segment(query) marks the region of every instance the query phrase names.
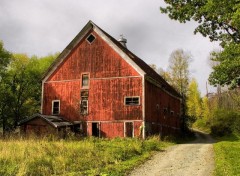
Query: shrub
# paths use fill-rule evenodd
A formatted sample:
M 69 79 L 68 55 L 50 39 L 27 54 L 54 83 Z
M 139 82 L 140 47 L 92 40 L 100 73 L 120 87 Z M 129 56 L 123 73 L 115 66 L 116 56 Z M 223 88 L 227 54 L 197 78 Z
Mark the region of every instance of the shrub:
M 238 131 L 239 132 L 240 121 L 240 117 L 239 113 L 235 111 L 222 109 L 217 109 L 213 114 L 213 123 L 211 126 L 211 133 L 215 136 L 221 136 L 228 135 L 234 132 L 234 131 Z

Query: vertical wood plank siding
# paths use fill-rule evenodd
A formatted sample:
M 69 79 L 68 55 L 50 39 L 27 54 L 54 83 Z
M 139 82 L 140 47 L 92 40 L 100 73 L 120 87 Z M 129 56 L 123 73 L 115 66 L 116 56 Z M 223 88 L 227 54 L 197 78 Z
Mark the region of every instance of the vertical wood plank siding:
M 80 81 L 72 81 L 70 82 L 57 82 L 45 83 L 44 86 L 44 103 L 43 114 L 48 115 L 52 115 L 52 101 L 55 100 L 60 100 L 60 115 L 71 121 L 79 120 L 80 95 Z
M 88 120 L 94 121 L 101 120 L 107 121 L 116 120 L 142 120 L 142 104 L 134 106 L 128 106 L 124 105 L 124 96 L 140 96 L 141 100 L 142 96 L 141 78 L 120 78 L 118 79 L 95 80 L 91 81 L 91 88 L 89 91 L 89 115 Z
M 112 49 L 108 44 L 99 37 L 96 33 L 92 32 L 96 38 L 90 45 L 84 38 L 70 54 L 54 73 L 49 77 L 48 81 L 57 81 L 64 80 L 81 79 L 81 72 L 89 72 L 91 73 L 90 77 L 93 78 L 117 77 L 132 76 L 139 76 L 139 74 Z
M 145 103 L 146 113 L 146 133 L 150 135 L 151 134 L 159 134 L 159 133 L 163 135 L 168 134 L 175 134 L 179 133 L 180 127 L 180 100 L 173 97 L 166 93 L 162 90 L 147 81 L 146 80 L 145 86 L 145 90 L 146 92 L 145 97 L 146 105 Z M 164 113 L 164 112 L 164 108 L 166 108 L 168 112 Z M 172 111 L 175 113 L 171 114 L 171 112 Z

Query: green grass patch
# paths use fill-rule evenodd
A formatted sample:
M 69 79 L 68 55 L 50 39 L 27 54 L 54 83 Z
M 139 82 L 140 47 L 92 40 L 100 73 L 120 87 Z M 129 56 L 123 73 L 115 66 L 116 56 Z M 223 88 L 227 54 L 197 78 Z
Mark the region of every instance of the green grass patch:
M 130 170 L 140 163 L 150 157 L 153 152 L 162 150 L 166 147 L 174 143 L 160 141 L 156 136 L 145 140 L 125 138 L 108 139 L 88 138 L 79 141 L 73 140 L 61 140 L 57 141 L 39 140 L 30 139 L 26 140 L 0 140 L 0 175 L 6 176 L 9 175 L 52 175 L 125 175 Z
M 222 140 L 214 144 L 215 158 L 215 165 L 216 163 L 215 171 L 215 175 L 220 176 L 235 176 L 240 175 L 240 136 L 238 135 L 231 135 L 229 136 L 225 136 L 217 140 Z
M 207 122 L 203 119 L 197 119 L 192 126 L 194 129 L 197 129 L 204 132 L 209 133 L 211 132 L 210 127 L 211 126 L 207 123 L 209 122 Z

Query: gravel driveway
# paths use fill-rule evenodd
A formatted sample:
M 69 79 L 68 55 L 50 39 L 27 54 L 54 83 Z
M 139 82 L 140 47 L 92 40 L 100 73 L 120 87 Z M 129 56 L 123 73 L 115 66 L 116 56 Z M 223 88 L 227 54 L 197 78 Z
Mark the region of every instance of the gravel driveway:
M 214 142 L 212 138 L 208 135 L 200 132 L 196 132 L 197 139 L 191 143 L 177 145 L 170 147 L 164 152 L 160 152 L 155 155 L 149 160 L 131 172 L 130 176 L 208 176 L 212 174 L 214 167 L 214 156 L 213 147 L 212 143 Z

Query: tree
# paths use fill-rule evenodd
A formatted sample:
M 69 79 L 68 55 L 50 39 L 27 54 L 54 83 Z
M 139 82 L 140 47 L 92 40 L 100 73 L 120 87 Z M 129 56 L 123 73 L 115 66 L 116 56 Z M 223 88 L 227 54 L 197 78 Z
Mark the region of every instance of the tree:
M 164 0 L 168 5 L 165 7 L 160 7 L 161 12 L 167 14 L 172 19 L 177 20 L 182 23 L 184 23 L 187 21 L 193 20 L 199 23 L 198 27 L 195 29 L 194 33 L 200 32 L 204 37 L 208 36 L 211 41 L 221 41 L 223 46 L 227 42 L 240 43 L 240 1 L 236 0 L 223 0 L 219 1 L 215 0 L 179 0 L 175 1 L 169 0 Z
M 9 83 L 10 89 L 9 97 L 10 95 L 12 100 L 11 104 L 11 108 L 10 112 L 12 112 L 11 116 L 12 116 L 14 120 L 13 125 L 14 129 L 19 121 L 19 120 L 40 111 L 41 87 L 41 79 L 43 74 L 56 57 L 58 54 L 48 56 L 43 58 L 38 58 L 34 55 L 31 59 L 25 54 L 14 54 L 14 58 L 9 67 L 8 73 L 10 78 L 11 78 Z
M 191 60 L 191 55 L 185 52 L 181 49 L 179 49 L 172 52 L 169 59 L 169 64 L 168 71 L 170 76 L 168 81 L 181 95 L 185 96 L 186 94 L 189 82 L 189 63 Z
M 3 78 L 0 83 L 0 113 L 2 120 L 1 124 L 3 124 L 3 129 L 4 133 L 8 129 L 12 130 L 16 127 L 19 120 L 40 111 L 41 89 L 41 79 L 43 74 L 50 65 L 55 59 L 58 55 L 58 53 L 53 55 L 49 55 L 45 57 L 39 58 L 36 56 L 30 57 L 25 54 L 13 54 L 12 60 L 8 64 Z
M 171 82 L 171 77 L 169 72 L 164 70 L 165 69 L 160 68 L 158 69 L 159 71 L 159 75 L 165 79 L 170 85 Z
M 199 23 L 199 24 L 195 30 L 194 33 L 200 32 L 204 37 L 209 37 L 211 41 L 220 41 L 222 46 L 224 50 L 214 56 L 214 60 L 218 61 L 220 63 L 215 67 L 213 67 L 213 71 L 209 79 L 211 84 L 216 85 L 218 84 L 223 85 L 231 85 L 233 88 L 240 84 L 239 71 L 240 59 L 239 54 L 240 56 L 240 1 L 236 0 L 223 0 L 219 1 L 213 0 L 190 0 L 192 1 L 184 0 L 173 1 L 171 0 L 164 0 L 168 5 L 165 7 L 160 7 L 161 12 L 167 14 L 172 19 L 177 20 L 182 23 L 184 23 L 187 21 L 193 20 Z
M 157 66 L 154 64 L 149 64 L 150 67 L 156 72 L 157 72 Z
M 225 85 L 229 86 L 230 88 L 234 88 L 238 86 L 240 86 L 240 44 L 236 44 L 232 43 L 228 45 L 227 45 L 223 51 L 221 52 L 212 52 L 211 55 L 211 60 L 217 63 L 217 64 L 213 66 L 213 72 L 210 74 L 209 79 L 210 84 L 217 86 L 218 85 L 224 86 Z
M 6 115 L 7 111 L 6 110 L 8 109 L 7 104 L 7 102 L 11 101 L 11 100 L 7 98 L 8 93 L 6 90 L 7 84 L 6 86 L 5 81 L 7 78 L 7 68 L 11 60 L 12 55 L 11 54 L 11 53 L 4 49 L 3 41 L 2 43 L 0 40 L 0 127 L 2 127 L 4 133 L 5 129 L 6 131 L 7 121 Z
M 205 122 L 206 120 L 206 122 L 210 120 L 211 116 L 210 112 L 209 101 L 207 97 L 203 97 L 202 102 L 202 116 L 204 120 Z
M 195 79 L 192 79 L 191 83 L 189 85 L 187 95 L 187 99 L 186 103 L 187 107 L 187 112 L 188 116 L 196 117 L 198 119 L 202 118 L 201 117 L 201 98 L 200 93 L 198 89 L 198 85 Z
M 11 53 L 4 49 L 4 46 L 2 41 L 0 41 L 0 82 L 1 80 L 3 75 L 6 70 L 7 67 L 10 62 L 11 58 L 12 54 L 11 56 Z
M 189 82 L 189 69 L 188 69 L 191 58 L 190 54 L 189 54 L 185 52 L 181 49 L 179 49 L 172 52 L 169 59 L 169 64 L 168 71 L 164 73 L 163 74 L 167 82 L 171 85 L 181 94 L 182 98 L 182 102 L 181 106 L 182 112 L 181 118 L 182 120 L 181 124 L 181 128 L 184 133 L 188 131 L 188 127 L 191 123 L 191 119 L 186 116 L 186 94 Z

